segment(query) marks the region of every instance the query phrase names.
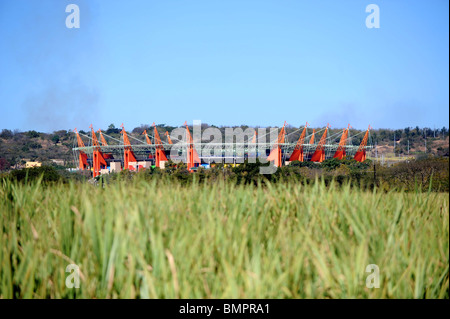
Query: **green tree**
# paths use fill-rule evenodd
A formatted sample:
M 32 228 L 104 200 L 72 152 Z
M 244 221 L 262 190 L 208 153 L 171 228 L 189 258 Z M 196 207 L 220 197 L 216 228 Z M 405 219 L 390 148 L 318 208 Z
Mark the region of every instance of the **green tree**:
M 52 137 L 52 141 L 53 141 L 55 145 L 60 141 L 60 139 L 58 135 L 53 135 Z
M 13 137 L 13 135 L 12 131 L 7 129 L 3 129 L 1 133 L 0 132 L 0 137 L 3 138 L 8 139 L 12 137 Z
M 36 138 L 40 136 L 39 133 L 34 130 L 31 130 L 27 132 L 28 137 L 32 138 Z
M 116 128 L 114 124 L 110 124 L 108 127 L 108 128 L 106 132 L 106 134 L 119 133 L 120 131 L 120 130 Z
M 404 130 L 405 134 L 407 138 L 410 136 L 410 128 L 408 127 L 407 126 Z

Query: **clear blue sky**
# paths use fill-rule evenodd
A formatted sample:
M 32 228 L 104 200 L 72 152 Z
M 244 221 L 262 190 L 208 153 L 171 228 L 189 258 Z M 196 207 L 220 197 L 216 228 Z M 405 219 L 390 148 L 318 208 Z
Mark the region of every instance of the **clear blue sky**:
M 196 119 L 214 125 L 281 125 L 285 119 L 290 125 L 301 126 L 306 120 L 314 126 L 330 124 L 335 128 L 351 123 L 354 128 L 366 128 L 369 123 L 376 128 L 403 128 L 407 126 L 449 127 L 449 2 L 442 0 L 421 1 L 401 0 L 334 1 L 198 0 L 119 1 L 107 0 L 0 0 L 0 128 L 48 131 L 77 128 L 86 130 L 92 122 L 95 128 L 124 124 L 127 129 L 153 122 L 177 126 Z M 365 25 L 366 15 L 365 8 L 370 2 L 380 6 L 380 29 L 368 29 Z M 65 6 L 71 3 L 80 5 L 80 29 L 67 29 Z

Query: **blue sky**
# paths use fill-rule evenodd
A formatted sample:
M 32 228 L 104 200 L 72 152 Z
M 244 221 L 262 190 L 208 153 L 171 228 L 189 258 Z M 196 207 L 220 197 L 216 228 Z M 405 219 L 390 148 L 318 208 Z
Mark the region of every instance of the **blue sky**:
M 113 122 L 117 127 L 123 122 L 127 129 L 153 122 L 177 126 L 197 119 L 213 125 L 280 125 L 285 121 L 298 127 L 308 121 L 313 127 L 329 124 L 335 128 L 348 125 L 363 129 L 369 124 L 376 128 L 403 128 L 409 126 L 443 127 L 449 125 L 449 2 L 443 0 L 421 1 L 399 0 L 338 1 L 194 0 L 123 1 L 105 0 L 0 0 L 0 128 L 49 131 L 60 129 L 87 129 L 91 123 L 97 128 L 104 128 Z M 65 6 L 72 2 L 80 7 L 80 29 L 67 29 Z M 380 29 L 366 29 L 366 5 L 376 3 L 380 9 Z

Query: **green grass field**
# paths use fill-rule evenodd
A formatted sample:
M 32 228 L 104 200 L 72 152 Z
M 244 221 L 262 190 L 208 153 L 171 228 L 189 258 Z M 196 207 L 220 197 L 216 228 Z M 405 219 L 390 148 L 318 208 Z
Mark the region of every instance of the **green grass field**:
M 226 183 L 183 187 L 177 184 L 150 183 L 136 180 L 129 182 L 117 182 L 103 188 L 81 183 L 58 184 L 43 186 L 39 183 L 21 184 L 4 181 L 0 186 L 0 298 L 449 298 L 449 193 L 415 193 L 362 191 L 357 188 L 326 186 L 319 182 L 308 186 L 292 183 L 281 183 L 264 187 L 236 186 Z M 81 280 L 79 289 L 66 287 L 66 266 L 73 263 L 79 265 Z M 370 264 L 377 264 L 380 275 L 380 288 L 366 288 L 366 266 Z

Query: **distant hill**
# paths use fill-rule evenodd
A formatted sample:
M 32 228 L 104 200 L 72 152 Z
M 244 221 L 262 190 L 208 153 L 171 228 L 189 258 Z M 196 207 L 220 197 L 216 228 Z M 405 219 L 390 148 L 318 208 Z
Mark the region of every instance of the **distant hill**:
M 40 133 L 35 131 L 21 132 L 6 130 L 4 129 L 0 134 L 0 170 L 5 170 L 12 166 L 19 166 L 23 164 L 27 161 L 39 161 L 48 164 L 52 163 L 51 159 L 62 160 L 69 165 L 73 160 L 72 148 L 73 142 L 73 134 L 64 130 L 56 131 L 52 134 Z

